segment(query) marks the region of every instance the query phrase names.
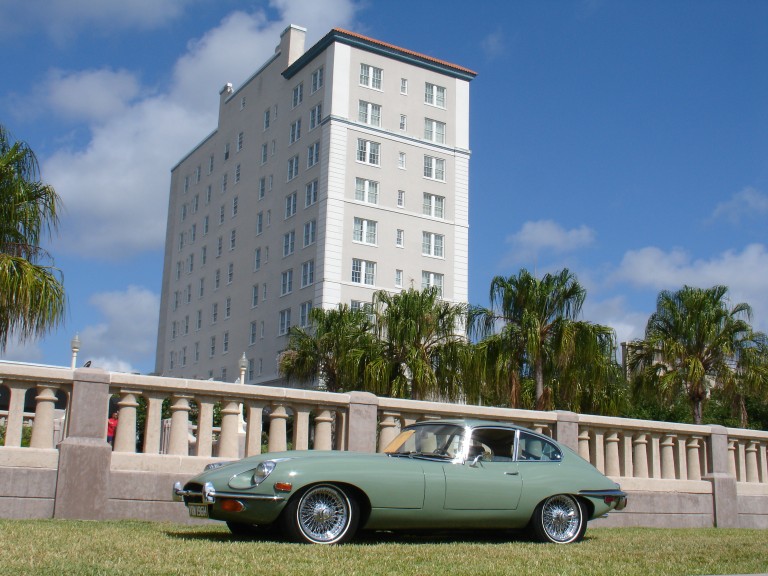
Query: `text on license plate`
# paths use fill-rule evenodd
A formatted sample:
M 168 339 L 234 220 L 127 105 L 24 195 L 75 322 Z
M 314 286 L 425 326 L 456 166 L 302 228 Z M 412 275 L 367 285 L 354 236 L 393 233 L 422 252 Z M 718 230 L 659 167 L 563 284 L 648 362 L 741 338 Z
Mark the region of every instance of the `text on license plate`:
M 208 505 L 190 504 L 188 505 L 189 515 L 192 517 L 204 518 L 208 518 L 209 514 L 208 513 Z

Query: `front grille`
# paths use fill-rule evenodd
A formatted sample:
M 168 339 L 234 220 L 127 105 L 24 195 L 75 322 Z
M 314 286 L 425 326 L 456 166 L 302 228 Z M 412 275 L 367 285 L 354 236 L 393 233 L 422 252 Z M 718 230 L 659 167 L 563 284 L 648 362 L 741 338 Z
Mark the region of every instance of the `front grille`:
M 184 495 L 184 504 L 202 504 L 203 502 L 202 493 L 203 485 L 198 483 L 194 483 L 190 482 L 184 486 L 184 490 L 193 494 Z

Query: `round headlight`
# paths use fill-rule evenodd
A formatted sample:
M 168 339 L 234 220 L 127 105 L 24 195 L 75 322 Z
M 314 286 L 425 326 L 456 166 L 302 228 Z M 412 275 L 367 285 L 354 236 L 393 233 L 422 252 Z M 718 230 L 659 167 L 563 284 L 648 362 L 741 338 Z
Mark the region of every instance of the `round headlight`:
M 257 486 L 265 480 L 274 469 L 276 464 L 274 461 L 268 460 L 258 464 L 256 468 L 243 472 L 232 477 L 229 482 L 229 486 L 234 489 L 246 489 Z

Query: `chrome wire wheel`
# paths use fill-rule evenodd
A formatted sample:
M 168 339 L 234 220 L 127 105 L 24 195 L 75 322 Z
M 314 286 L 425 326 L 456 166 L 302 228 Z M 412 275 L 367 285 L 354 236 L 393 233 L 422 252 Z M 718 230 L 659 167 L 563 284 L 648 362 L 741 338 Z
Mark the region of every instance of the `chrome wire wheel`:
M 306 540 L 314 543 L 331 544 L 342 541 L 349 530 L 352 523 L 353 506 L 345 493 L 340 489 L 331 485 L 319 485 L 311 488 L 301 496 L 297 506 L 296 515 L 299 530 Z
M 544 501 L 539 507 L 535 518 L 537 533 L 543 540 L 555 543 L 568 543 L 580 540 L 583 536 L 586 527 L 581 506 L 574 497 L 567 495 L 555 495 Z

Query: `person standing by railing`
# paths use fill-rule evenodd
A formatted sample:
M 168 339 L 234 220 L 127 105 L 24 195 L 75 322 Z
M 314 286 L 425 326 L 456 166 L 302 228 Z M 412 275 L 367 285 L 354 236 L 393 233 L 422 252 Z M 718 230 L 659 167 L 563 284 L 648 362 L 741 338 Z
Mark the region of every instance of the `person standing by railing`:
M 110 445 L 114 447 L 114 441 L 116 430 L 118 423 L 118 411 L 114 411 L 108 420 L 107 425 L 107 440 Z

